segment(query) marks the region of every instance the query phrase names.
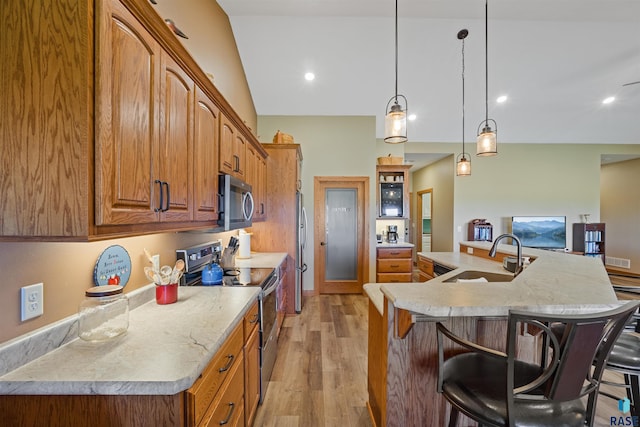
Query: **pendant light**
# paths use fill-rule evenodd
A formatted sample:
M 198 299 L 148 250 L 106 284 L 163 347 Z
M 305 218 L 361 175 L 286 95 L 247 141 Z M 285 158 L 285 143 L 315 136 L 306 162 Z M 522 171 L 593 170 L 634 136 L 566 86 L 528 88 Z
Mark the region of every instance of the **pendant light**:
M 407 142 L 407 100 L 405 96 L 398 94 L 398 0 L 396 0 L 395 5 L 395 95 L 387 102 L 385 121 L 385 135 L 384 142 L 392 144 Z M 404 110 L 402 104 L 398 101 L 404 101 Z
M 464 40 L 468 34 L 468 29 L 462 29 L 457 33 L 457 38 L 462 41 L 462 153 L 456 157 L 456 176 L 467 176 L 471 174 L 471 168 L 470 155 L 465 152 L 465 128 L 464 130 L 465 122 L 465 84 L 464 77 L 465 73 L 464 50 Z
M 497 126 L 496 121 L 488 118 L 488 0 L 485 0 L 485 114 L 485 120 L 481 122 L 478 128 L 477 147 L 477 156 L 493 156 L 497 154 Z M 495 132 L 491 127 L 491 123 L 492 121 L 495 128 Z

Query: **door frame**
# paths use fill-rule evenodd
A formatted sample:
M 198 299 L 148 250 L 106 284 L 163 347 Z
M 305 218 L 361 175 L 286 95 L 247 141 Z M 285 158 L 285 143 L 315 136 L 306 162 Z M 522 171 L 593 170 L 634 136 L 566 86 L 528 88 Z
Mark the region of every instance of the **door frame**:
M 324 218 L 324 212 L 320 212 L 325 206 L 325 188 L 354 188 L 358 190 L 358 198 L 357 203 L 359 212 L 358 219 L 358 257 L 361 261 L 359 266 L 358 275 L 361 279 L 360 288 L 363 293 L 362 286 L 369 282 L 370 236 L 370 185 L 370 178 L 366 176 L 331 176 L 323 177 L 315 176 L 314 181 L 314 282 L 318 286 L 314 286 L 315 294 L 337 292 L 332 287 L 341 285 L 326 286 L 321 280 L 321 271 L 324 267 L 324 250 L 320 243 L 324 240 L 324 223 L 320 219 Z
M 416 220 L 418 224 L 416 228 L 416 246 L 419 250 L 416 252 L 423 252 L 422 243 L 422 236 L 423 232 L 422 225 L 422 215 L 423 199 L 424 195 L 429 193 L 431 210 L 430 214 L 431 222 L 431 227 L 433 231 L 433 229 L 433 188 L 429 188 L 417 192 L 417 205 L 418 211 Z M 432 246 L 433 248 L 433 232 L 432 233 Z

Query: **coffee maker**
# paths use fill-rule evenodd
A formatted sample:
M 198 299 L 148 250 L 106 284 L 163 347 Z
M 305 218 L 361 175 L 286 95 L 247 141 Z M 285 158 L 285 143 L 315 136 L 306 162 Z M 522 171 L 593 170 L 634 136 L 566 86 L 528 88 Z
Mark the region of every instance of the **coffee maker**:
M 388 243 L 397 243 L 398 239 L 397 225 L 389 225 L 388 228 L 387 235 L 387 239 Z

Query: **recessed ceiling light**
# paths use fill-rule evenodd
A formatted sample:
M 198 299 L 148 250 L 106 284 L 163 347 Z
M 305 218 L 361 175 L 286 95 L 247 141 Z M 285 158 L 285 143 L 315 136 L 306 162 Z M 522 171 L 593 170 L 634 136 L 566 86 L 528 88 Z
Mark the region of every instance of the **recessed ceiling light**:
M 417 117 L 416 114 L 411 114 L 407 117 L 408 119 L 408 120 L 412 121 L 416 120 Z
M 503 103 L 507 101 L 508 97 L 505 95 L 501 95 L 503 96 L 500 96 L 495 100 L 499 103 Z
M 615 97 L 611 96 L 606 98 L 601 102 L 604 104 L 609 104 L 615 101 Z
M 311 81 L 315 79 L 315 74 L 311 72 L 307 72 L 304 77 L 307 81 Z

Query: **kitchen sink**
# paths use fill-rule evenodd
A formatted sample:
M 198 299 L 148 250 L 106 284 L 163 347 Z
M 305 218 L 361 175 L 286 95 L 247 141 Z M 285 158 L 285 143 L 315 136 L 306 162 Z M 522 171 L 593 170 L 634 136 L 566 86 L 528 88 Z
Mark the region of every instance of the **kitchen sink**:
M 489 282 L 509 282 L 513 280 L 514 276 L 511 274 L 505 274 L 488 272 L 471 270 L 467 270 L 462 272 L 443 281 L 444 282 L 457 282 L 458 279 L 465 280 L 472 280 L 476 279 L 485 278 Z

